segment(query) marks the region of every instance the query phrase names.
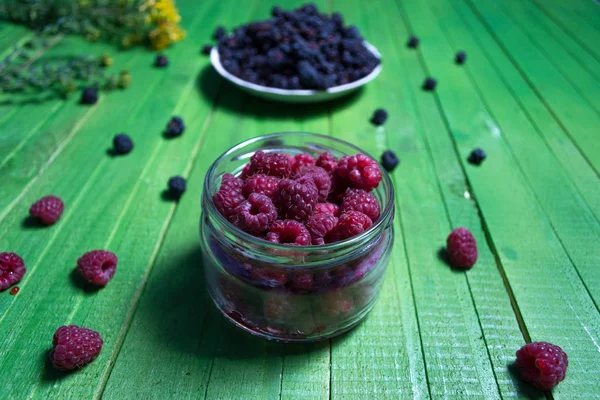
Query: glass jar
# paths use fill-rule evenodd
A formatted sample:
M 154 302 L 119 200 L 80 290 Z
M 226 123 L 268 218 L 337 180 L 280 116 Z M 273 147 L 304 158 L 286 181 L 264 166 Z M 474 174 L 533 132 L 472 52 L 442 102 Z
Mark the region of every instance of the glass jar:
M 239 176 L 243 167 L 257 150 L 295 154 L 306 152 L 316 157 L 322 152 L 329 151 L 337 157 L 365 152 L 349 143 L 326 136 L 307 133 L 281 133 L 254 138 L 231 148 L 213 163 L 205 178 L 202 200 L 201 237 L 205 276 L 210 294 L 218 309 L 237 326 L 259 337 L 286 342 L 313 341 L 332 337 L 350 329 L 361 321 L 371 309 L 379 293 L 393 243 L 394 190 L 388 174 L 382 169 L 382 183 L 372 192 L 381 205 L 381 214 L 369 229 L 358 235 L 339 242 L 315 246 L 290 246 L 269 242 L 249 234 L 232 225 L 216 209 L 211 197 L 219 190 L 222 174 L 229 173 Z

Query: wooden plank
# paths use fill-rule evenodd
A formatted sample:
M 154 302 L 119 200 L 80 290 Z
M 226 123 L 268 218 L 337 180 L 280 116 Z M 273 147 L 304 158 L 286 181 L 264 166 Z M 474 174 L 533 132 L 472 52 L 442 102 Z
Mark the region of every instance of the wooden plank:
M 482 2 L 468 2 L 477 13 L 492 35 L 522 73 L 525 78 L 569 132 L 572 138 L 597 172 L 600 171 L 600 142 L 594 138 L 594 134 L 590 127 L 600 125 L 600 117 L 553 66 L 549 63 L 524 34 L 512 27 L 509 19 L 499 8 L 487 1 Z
M 600 79 L 590 72 L 551 36 L 545 28 L 534 18 L 524 12 L 523 5 L 533 6 L 529 2 L 525 2 L 509 0 L 505 0 L 494 3 L 515 23 L 508 23 L 507 29 L 517 29 L 524 33 L 530 41 L 553 65 L 591 106 L 596 112 L 600 112 Z M 543 14 L 538 12 L 537 15 L 543 16 Z
M 80 105 L 80 93 L 75 93 L 68 99 L 55 98 L 53 94 L 46 93 L 23 96 L 12 96 L 15 104 L 11 106 L 10 111 L 16 111 L 0 125 L 0 174 L 11 177 L 10 189 L 6 188 L 5 196 L 0 200 L 0 210 L 14 199 L 15 191 L 21 189 L 48 161 L 76 132 L 73 127 L 86 119 L 98 108 Z M 93 51 L 97 54 L 116 50 L 111 45 L 98 43 L 92 44 L 81 38 L 67 38 L 50 50 L 41 58 L 40 63 L 49 58 L 66 58 L 78 55 L 85 51 Z M 117 56 L 114 64 L 106 73 L 113 74 L 129 66 L 133 61 L 142 55 L 138 52 L 126 52 Z M 102 97 L 111 95 L 102 93 Z M 30 117 L 36 114 L 36 118 Z
M 38 195 L 39 186 L 53 187 L 65 176 L 78 197 L 69 191 L 58 194 L 73 201 L 67 203 L 67 211 L 52 235 L 46 230 L 18 229 L 22 216 L 9 214 L 5 222 L 12 234 L 1 241 L 24 256 L 30 268 L 18 297 L 2 296 L 4 314 L 0 328 L 3 333 L 2 363 L 12 367 L 22 354 L 42 353 L 57 326 L 70 322 L 86 325 L 101 331 L 105 340 L 105 348 L 98 361 L 80 373 L 66 376 L 57 373 L 51 368 L 43 369 L 38 357 L 28 357 L 26 362 L 19 361 L 13 370 L 20 379 L 9 382 L 11 393 L 20 398 L 33 393 L 39 397 L 72 395 L 79 398 L 88 398 L 101 389 L 120 346 L 127 324 L 123 325 L 140 295 L 149 265 L 172 212 L 173 204 L 159 200 L 167 178 L 183 169 L 192 155 L 198 136 L 189 134 L 179 140 L 165 142 L 160 133 L 166 120 L 181 105 L 182 97 L 199 97 L 196 92 L 196 72 L 208 60 L 200 57 L 191 59 L 186 62 L 171 64 L 168 76 L 149 68 L 151 60 L 145 60 L 143 67 L 149 71 L 145 76 L 141 67 L 139 84 L 122 93 L 121 101 L 108 104 L 104 111 L 114 118 L 115 127 L 127 125 L 127 116 L 131 117 L 129 131 L 137 141 L 135 151 L 126 158 L 108 160 L 101 142 L 112 137 L 112 133 L 97 135 L 105 138 L 98 143 L 86 142 L 78 136 L 71 144 L 80 156 L 69 158 L 68 150 L 54 163 L 34 189 Z M 91 248 L 110 248 L 119 254 L 121 268 L 109 286 L 99 293 L 82 290 L 76 279 L 68 284 L 77 257 Z M 190 41 L 179 44 L 167 53 L 175 59 L 183 59 L 186 54 L 196 53 L 198 46 Z M 87 129 L 100 134 L 107 128 L 106 118 L 88 120 Z M 184 25 L 192 31 L 199 30 L 202 14 L 196 14 L 193 26 L 187 19 Z M 169 82 L 153 93 L 155 101 L 145 104 L 146 97 L 160 81 Z M 74 172 L 67 167 L 72 163 L 83 166 L 85 160 L 95 168 L 81 168 Z M 203 118 L 196 108 L 187 121 Z M 48 243 L 45 248 L 37 249 L 35 236 L 43 243 Z M 193 2 L 186 2 L 188 13 L 195 9 Z M 155 160 L 161 149 L 166 158 Z M 137 102 L 133 109 L 126 106 Z M 89 385 L 96 380 L 98 386 Z
M 536 0 L 532 0 L 539 8 L 541 12 L 545 13 L 567 32 L 567 33 L 599 61 L 600 61 L 600 48 L 596 45 L 600 39 L 600 31 L 591 26 L 585 21 L 575 15 L 569 10 L 559 6 L 556 3 Z
M 476 198 L 484 221 L 484 226 L 491 238 L 493 245 L 532 340 L 546 340 L 561 345 L 578 364 L 570 364 L 570 377 L 555 390 L 554 398 L 598 398 L 597 388 L 590 373 L 596 374 L 600 355 L 597 350 L 600 316 L 545 214 L 521 173 L 515 165 L 513 157 L 502 138 L 491 134 L 494 130 L 485 122 L 493 121 L 465 72 L 447 64 L 454 50 L 445 40 L 435 16 L 427 9 L 411 3 L 402 3 L 401 8 L 424 43 L 419 47 L 422 61 L 429 74 L 440 80 L 434 95 L 442 109 L 456 149 L 472 190 L 470 194 Z M 488 158 L 481 167 L 470 166 L 465 162 L 469 152 L 476 147 L 483 147 L 488 153 Z M 439 153 L 433 150 L 436 159 L 446 153 Z
M 338 134 L 357 143 L 363 143 L 367 150 L 379 155 L 388 145 L 400 155 L 403 162 L 395 173 L 402 241 L 397 239 L 396 247 L 406 244 L 409 269 L 403 274 L 411 277 L 419 320 L 429 387 L 432 398 L 469 396 L 491 398 L 500 396 L 495 374 L 501 378 L 501 390 L 504 395 L 519 396 L 514 387 L 513 379 L 506 370 L 506 354 L 522 344 L 523 340 L 491 252 L 483 246 L 477 277 L 466 281 L 464 275 L 453 272 L 436 256 L 451 228 L 449 218 L 421 132 L 424 127 L 422 119 L 431 120 L 436 127 L 431 129 L 439 136 L 442 117 L 431 112 L 421 117 L 420 112 L 436 106 L 419 98 L 419 109 L 415 97 L 424 95 L 410 81 L 421 81 L 423 73 L 411 50 L 405 50 L 403 38 L 409 37 L 393 2 L 381 2 L 375 6 L 371 2 L 369 12 L 355 4 L 344 11 L 344 15 L 360 14 L 366 37 L 384 53 L 384 75 L 369 87 L 355 106 L 334 115 L 334 133 L 338 130 L 336 121 L 344 121 Z M 355 368 L 355 374 L 348 366 L 338 373 L 339 379 L 344 379 L 338 390 L 350 397 L 350 392 L 366 398 L 365 386 L 384 397 L 390 379 L 384 368 L 387 358 L 370 349 L 381 345 L 380 333 L 375 340 L 362 335 L 359 339 L 370 362 L 376 357 L 377 371 L 382 377 L 373 377 L 369 368 Z M 464 205 L 454 207 L 456 221 L 467 222 L 481 241 L 485 244 L 477 215 L 470 200 L 466 200 L 460 190 L 459 199 Z M 368 123 L 369 114 L 373 109 L 384 106 L 391 115 L 384 128 L 374 128 Z M 482 316 L 498 317 L 499 323 L 486 325 L 483 331 L 476 317 L 480 307 Z M 454 186 L 466 186 L 459 170 L 452 182 L 452 197 L 456 197 Z M 332 359 L 335 368 L 337 354 L 333 348 Z M 474 297 L 469 286 L 480 289 Z M 393 303 L 386 302 L 388 310 L 394 308 Z M 390 18 L 377 18 L 385 12 Z M 486 350 L 486 339 L 491 345 Z
M 540 29 L 544 29 L 552 38 L 561 44 L 563 48 L 585 68 L 588 72 L 596 77 L 596 79 L 600 79 L 600 61 L 592 55 L 550 18 L 545 13 L 541 12 L 537 6 L 530 2 L 514 2 L 510 5 L 518 5 L 529 20 Z M 600 14 L 600 7 L 593 5 L 598 9 Z
M 205 393 L 208 398 L 248 398 L 254 395 L 279 396 L 290 398 L 328 398 L 329 377 L 317 366 L 329 364 L 329 347 L 321 344 L 302 346 L 303 354 L 254 338 L 235 329 L 216 311 L 211 303 L 204 298 L 193 304 L 176 302 L 178 307 L 169 307 L 171 294 L 190 284 L 188 273 L 174 279 L 171 285 L 166 285 L 162 276 L 171 273 L 172 264 L 168 260 L 185 248 L 195 252 L 198 246 L 197 225 L 199 218 L 190 219 L 189 215 L 198 213 L 198 200 L 205 173 L 216 156 L 237 142 L 261 134 L 275 131 L 322 130 L 327 128 L 327 113 L 319 117 L 316 106 L 300 109 L 295 106 L 278 106 L 246 96 L 227 84 L 224 92 L 220 94 L 218 106 L 202 145 L 202 149 L 211 149 L 208 157 L 198 159 L 190 176 L 191 193 L 187 193 L 175 215 L 173 225 L 178 229 L 168 232 L 143 298 L 104 394 L 106 398 L 119 397 L 132 381 L 137 382 L 143 395 L 158 396 L 151 386 L 146 386 L 149 374 L 151 381 L 172 382 L 174 397 L 188 395 L 201 396 Z M 140 375 L 130 376 L 132 364 L 139 365 L 140 355 L 136 348 L 157 342 L 148 333 L 154 331 L 148 321 L 148 315 L 154 313 L 157 302 L 162 303 L 166 301 L 165 306 L 176 311 L 174 315 L 165 316 L 165 328 L 187 326 L 189 330 L 184 332 L 170 331 L 157 335 L 158 339 L 175 335 L 191 351 L 185 356 L 168 348 L 157 351 L 143 353 L 152 362 L 152 371 L 140 371 Z M 193 370 L 193 384 L 180 380 L 180 371 Z M 180 265 L 186 270 L 197 267 L 197 257 L 191 257 Z M 268 9 L 263 6 L 258 9 L 250 6 L 247 10 L 256 15 L 266 15 Z M 200 276 L 193 279 L 204 293 L 204 277 Z M 249 19 L 239 14 L 232 23 L 238 24 Z M 193 339 L 180 338 L 186 332 L 193 334 Z M 212 69 L 206 79 L 215 79 Z M 175 370 L 171 367 L 175 361 L 181 367 Z M 228 10 L 230 5 L 225 4 L 222 10 Z
M 491 118 L 487 123 L 492 129 L 492 135 L 504 139 L 509 152 L 513 154 L 517 168 L 521 170 L 539 203 L 548 216 L 553 228 L 596 303 L 600 305 L 600 272 L 596 267 L 596 256 L 589 251 L 600 239 L 600 226 L 599 221 L 572 183 L 553 153 L 547 146 L 521 108 L 519 103 L 497 74 L 489 74 L 493 67 L 483 58 L 475 55 L 463 68 L 473 82 L 475 90 L 483 102 Z M 462 21 L 457 20 L 446 23 L 444 30 L 450 46 L 455 48 L 459 45 L 469 45 L 473 49 L 472 38 L 461 34 Z M 437 14 L 449 16 L 451 8 L 447 5 Z
M 583 19 L 592 26 L 599 30 L 600 30 L 600 7 L 598 2 L 594 0 L 578 0 L 567 3 L 569 7 L 564 7 L 562 2 L 553 1 L 555 3 L 562 7 L 563 9 L 568 10 Z

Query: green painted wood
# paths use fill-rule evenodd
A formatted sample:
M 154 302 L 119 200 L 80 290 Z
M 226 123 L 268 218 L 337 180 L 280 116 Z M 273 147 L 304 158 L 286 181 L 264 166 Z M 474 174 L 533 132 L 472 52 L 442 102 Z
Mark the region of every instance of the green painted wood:
M 518 7 L 528 19 L 528 25 L 535 26 L 538 30 L 542 30 L 547 34 L 551 36 L 553 40 L 561 44 L 564 49 L 574 58 L 578 61 L 583 68 L 584 68 L 598 80 L 600 80 L 600 61 L 593 56 L 576 41 L 572 38 L 557 24 L 531 2 L 523 1 L 525 2 L 510 2 L 511 7 Z M 600 9 L 600 7 L 594 5 L 595 8 Z
M 489 126 L 491 135 L 498 138 L 502 137 L 516 160 L 518 168 L 522 171 L 533 190 L 538 201 L 546 213 L 555 231 L 596 303 L 600 305 L 600 272 L 596 267 L 596 258 L 600 253 L 590 254 L 589 249 L 600 240 L 600 224 L 561 166 L 520 107 L 519 103 L 512 95 L 500 77 L 489 73 L 494 68 L 484 58 L 474 57 L 464 67 L 491 118 L 485 123 Z M 451 47 L 468 44 L 470 37 L 455 37 L 456 25 L 462 25 L 461 21 L 449 21 L 444 30 Z M 446 6 L 438 15 L 449 15 L 450 6 Z M 532 152 L 536 152 L 535 159 L 531 157 Z
M 525 14 L 524 10 L 521 4 L 532 5 L 527 2 L 516 2 L 512 0 L 506 0 L 495 3 L 514 22 L 512 28 L 521 30 L 538 49 L 571 84 L 577 91 L 592 107 L 596 112 L 600 112 L 600 81 L 591 73 L 576 59 L 553 38 L 542 26 L 529 16 Z
M 561 2 L 555 2 L 564 9 L 570 10 L 570 11 L 578 16 L 583 19 L 592 26 L 593 26 L 600 31 L 600 5 L 594 0 L 576 0 L 568 3 L 568 7 L 563 7 Z
M 571 37 L 579 43 L 598 60 L 600 60 L 600 49 L 595 45 L 600 39 L 600 31 L 591 26 L 585 21 L 574 14 L 567 8 L 566 9 L 554 2 L 547 2 L 536 0 L 532 0 L 539 8 L 541 12 L 545 13 L 567 32 L 569 33 Z
M 538 93 L 565 127 L 582 152 L 597 171 L 600 171 L 600 142 L 596 140 L 590 127 L 600 125 L 600 117 L 582 98 L 561 74 L 552 66 L 523 33 L 511 26 L 510 19 L 497 7 L 489 2 L 469 2 L 496 40 L 510 56 L 512 61 Z M 546 83 L 552 81 L 552 86 Z
M 539 134 L 550 148 L 569 175 L 569 179 L 574 183 L 596 217 L 600 221 L 600 187 L 598 183 L 598 176 L 585 159 L 553 116 L 534 92 L 510 60 L 503 52 L 501 48 L 470 8 L 463 3 L 457 2 L 449 2 L 450 8 L 443 3 L 438 7 L 443 7 L 444 12 L 458 15 L 460 22 L 455 22 L 466 28 L 465 30 L 446 30 L 447 34 L 451 34 L 461 46 L 468 45 L 469 54 L 478 54 L 483 57 L 476 57 L 474 61 L 469 60 L 468 69 L 486 62 L 481 58 L 486 58 L 493 69 L 501 78 L 531 122 L 536 127 Z
M 113 117 L 116 125 L 127 128 L 136 141 L 135 151 L 125 159 L 109 159 L 101 142 L 110 142 L 112 133 L 106 133 L 99 143 L 83 141 L 91 135 L 77 136 L 57 161 L 50 166 L 40 183 L 49 185 L 68 174 L 69 167 L 77 157 L 69 157 L 70 145 L 80 156 L 80 165 L 85 158 L 93 167 L 72 172 L 82 182 L 82 187 L 77 185 L 77 178 L 70 179 L 71 195 L 67 192 L 59 193 L 67 202 L 67 211 L 52 237 L 46 230 L 42 244 L 50 240 L 46 248 L 26 249 L 21 243 L 35 243 L 34 234 L 42 235 L 41 230 L 21 230 L 21 234 L 2 239 L 2 243 L 24 255 L 30 269 L 18 297 L 2 297 L 4 313 L 9 302 L 11 314 L 4 314 L 0 328 L 3 332 L 3 354 L 12 354 L 18 359 L 20 352 L 26 349 L 41 355 L 48 344 L 42 337 L 49 338 L 57 326 L 71 322 L 98 328 L 105 338 L 105 347 L 99 363 L 79 374 L 58 377 L 52 369 L 45 370 L 42 357 L 28 357 L 27 362 L 19 362 L 20 382 L 11 381 L 14 395 L 32 393 L 39 397 L 64 396 L 77 387 L 81 389 L 76 397 L 87 398 L 101 390 L 128 324 L 123 325 L 139 297 L 151 259 L 163 233 L 173 207 L 171 203 L 160 201 L 160 194 L 168 177 L 181 172 L 188 160 L 177 155 L 194 148 L 197 137 L 191 134 L 179 141 L 164 141 L 161 131 L 173 110 L 177 110 L 186 93 L 196 93 L 196 72 L 207 60 L 200 58 L 170 66 L 168 76 L 149 68 L 154 56 L 147 52 L 149 57 L 143 64 L 149 73 L 140 72 L 140 84 L 120 94 L 125 98 L 107 105 L 105 112 Z M 70 275 L 78 255 L 91 248 L 109 248 L 119 254 L 122 267 L 109 288 L 98 293 L 84 291 Z M 185 42 L 168 52 L 177 58 L 197 51 L 197 44 Z M 98 133 L 107 126 L 105 114 L 100 119 L 87 121 L 86 127 Z M 7 227 L 20 224 L 23 213 L 19 210 L 21 216 L 9 214 L 5 221 Z M 146 105 L 145 98 L 159 82 L 167 83 L 153 93 L 154 101 Z M 199 29 L 202 14 L 196 14 L 193 26 L 183 21 L 190 30 Z M 45 321 L 36 329 L 26 326 L 28 321 Z M 154 160 L 163 148 L 165 156 L 160 162 Z M 3 356 L 1 360 L 11 366 L 14 360 Z M 136 208 L 145 201 L 152 204 L 148 207 Z M 37 260 L 30 255 L 44 252 Z M 128 108 L 124 104 L 136 104 L 136 108 Z M 76 192 L 78 196 L 72 202 L 68 201 Z M 188 1 L 188 13 L 194 4 Z M 25 196 L 25 205 L 31 200 Z M 83 384 L 92 381 L 97 385 Z M 82 153 L 82 147 L 90 150 Z M 93 153 L 98 154 L 95 163 Z
M 435 16 L 427 9 L 405 1 L 401 7 L 412 27 L 427 45 L 420 46 L 421 59 L 428 72 L 440 80 L 434 96 L 441 106 L 462 164 L 472 190 L 471 194 L 476 198 L 493 245 L 532 340 L 547 340 L 561 345 L 578 364 L 570 364 L 570 379 L 562 383 L 554 392 L 554 398 L 594 398 L 598 397 L 597 386 L 589 372 L 596 375 L 599 356 L 597 349 L 600 316 L 546 216 L 524 178 L 516 167 L 512 155 L 501 137 L 494 136 L 486 122 L 493 120 L 477 96 L 468 76 L 460 68 L 451 68 L 445 65 L 453 51 L 441 32 Z M 468 154 L 475 146 L 487 149 L 488 157 L 482 167 L 471 166 L 465 162 Z

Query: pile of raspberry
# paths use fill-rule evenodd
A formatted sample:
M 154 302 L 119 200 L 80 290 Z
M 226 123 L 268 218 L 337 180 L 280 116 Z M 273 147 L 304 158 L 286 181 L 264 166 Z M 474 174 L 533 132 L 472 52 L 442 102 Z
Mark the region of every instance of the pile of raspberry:
M 365 155 L 342 156 L 339 160 L 329 152 L 322 153 L 315 159 L 311 154 L 303 153 L 295 155 L 257 151 L 238 177 L 231 174 L 224 174 L 219 190 L 212 197 L 217 210 L 232 224 L 246 232 L 271 242 L 295 246 L 320 245 L 344 240 L 359 234 L 371 227 L 380 216 L 380 206 L 376 197 L 371 193 L 380 183 L 382 175 L 377 162 Z

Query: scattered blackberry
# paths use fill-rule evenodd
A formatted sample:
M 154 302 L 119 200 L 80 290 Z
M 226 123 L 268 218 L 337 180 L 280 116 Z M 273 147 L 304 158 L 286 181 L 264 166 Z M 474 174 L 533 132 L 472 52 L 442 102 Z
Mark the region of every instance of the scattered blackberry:
M 222 26 L 218 26 L 215 30 L 213 34 L 213 39 L 220 41 L 226 35 L 226 31 L 224 27 Z
M 462 51 L 458 51 L 460 52 L 457 52 L 455 58 L 455 62 L 458 64 L 463 64 L 466 60 L 466 52 Z
M 125 134 L 118 134 L 113 138 L 113 142 L 114 148 L 118 154 L 127 154 L 132 150 L 134 146 L 133 142 L 129 136 Z
M 415 36 L 410 36 L 409 41 L 408 39 L 407 46 L 410 48 L 417 48 L 419 43 L 419 39 Z
M 318 198 L 318 193 L 316 185 L 311 181 L 304 184 L 290 179 L 283 179 L 279 182 L 278 189 L 274 197 L 274 202 L 278 208 L 280 218 L 291 219 L 295 219 L 301 221 L 307 220 L 312 214 Z
M 182 118 L 177 116 L 173 116 L 169 121 L 166 128 L 166 135 L 169 137 L 174 137 L 179 136 L 183 133 L 185 129 L 185 125 L 183 120 Z
M 71 370 L 80 368 L 92 361 L 97 357 L 101 350 L 103 345 L 103 341 L 98 332 L 85 328 L 72 325 L 67 326 L 63 326 L 57 329 L 54 335 L 52 343 L 53 347 L 49 357 L 55 368 L 59 370 Z
M 348 179 L 353 187 L 364 189 L 368 191 L 372 190 L 378 186 L 382 178 L 381 172 L 377 163 L 368 156 L 362 154 L 358 154 L 353 156 L 344 156 L 339 160 L 337 173 L 340 177 Z
M 21 280 L 26 272 L 26 268 L 23 259 L 15 253 L 1 252 L 0 255 L 0 292 L 7 290 L 11 286 L 21 281 Z
M 102 250 L 94 250 L 86 253 L 77 260 L 77 268 L 86 281 L 97 286 L 105 286 L 113 276 L 116 271 L 118 260 L 117 256 L 110 252 Z
M 359 211 L 366 215 L 373 221 L 378 219 L 380 212 L 380 206 L 378 201 L 373 194 L 362 189 L 349 189 L 345 194 L 339 211 L 342 213 L 350 211 Z
M 484 160 L 486 158 L 486 154 L 481 148 L 477 148 L 471 152 L 468 158 L 468 161 L 472 164 L 476 165 L 480 165 Z
M 516 360 L 515 364 L 519 371 L 521 378 L 532 385 L 542 390 L 549 391 L 561 382 L 565 377 L 568 364 L 568 358 L 566 353 L 558 346 L 545 342 L 535 342 L 527 344 L 519 349 L 516 353 Z
M 311 244 L 311 237 L 309 232 L 305 226 L 301 222 L 294 220 L 287 219 L 285 220 L 279 220 L 274 222 L 266 236 L 266 240 L 271 242 L 292 245 L 298 245 L 305 246 Z
M 247 232 L 255 234 L 261 233 L 267 231 L 269 227 L 277 218 L 277 211 L 271 199 L 263 194 L 255 193 L 251 193 L 247 200 L 241 203 L 235 210 L 229 219 L 234 225 Z
M 383 125 L 386 121 L 388 117 L 388 114 L 386 110 L 381 108 L 376 110 L 375 111 L 370 121 L 371 121 L 374 125 L 379 126 Z
M 59 198 L 55 196 L 46 196 L 35 202 L 30 208 L 29 213 L 32 217 L 38 217 L 44 225 L 51 225 L 57 222 L 60 218 L 64 210 L 64 205 L 63 201 Z
M 206 55 L 210 55 L 211 52 L 213 47 L 212 45 L 204 45 L 201 50 L 202 54 Z
M 447 239 L 447 248 L 449 260 L 452 266 L 462 269 L 469 269 L 476 263 L 478 256 L 478 252 L 475 238 L 468 229 L 461 227 L 453 230 Z
M 387 150 L 382 154 L 381 159 L 381 163 L 385 170 L 389 172 L 391 172 L 397 167 L 400 162 L 400 161 L 394 152 L 390 150 Z
M 158 54 L 156 57 L 155 62 L 155 66 L 160 68 L 167 67 L 169 62 L 167 57 L 166 56 L 162 54 Z
M 171 178 L 170 178 L 168 182 L 168 189 L 170 194 L 177 199 L 181 197 L 186 190 L 186 181 L 183 177 L 179 176 L 175 176 Z
M 87 87 L 83 89 L 81 100 L 81 103 L 84 104 L 90 105 L 95 104 L 98 100 L 98 93 L 97 89 L 91 87 Z
M 339 12 L 330 16 L 320 13 L 312 3 L 291 11 L 287 11 L 275 6 L 272 11 L 272 19 L 254 22 L 238 27 L 228 36 L 220 37 L 218 48 L 222 64 L 226 70 L 246 81 L 261 85 L 286 89 L 306 89 L 321 90 L 355 81 L 369 74 L 381 61 L 365 48 L 359 30 L 354 26 L 346 26 Z
M 429 91 L 433 91 L 435 88 L 437 84 L 437 81 L 434 79 L 430 77 L 427 77 L 422 86 L 424 90 Z

